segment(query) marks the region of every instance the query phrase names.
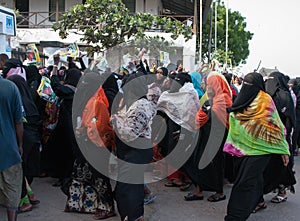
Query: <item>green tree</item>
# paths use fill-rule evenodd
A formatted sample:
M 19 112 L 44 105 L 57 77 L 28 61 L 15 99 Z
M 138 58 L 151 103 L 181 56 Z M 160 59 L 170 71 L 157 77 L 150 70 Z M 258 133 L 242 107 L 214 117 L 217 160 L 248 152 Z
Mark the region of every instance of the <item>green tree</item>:
M 231 60 L 233 66 L 237 66 L 240 64 L 244 63 L 249 55 L 249 42 L 252 38 L 254 34 L 249 31 L 246 31 L 246 25 L 245 18 L 239 12 L 228 9 L 228 57 L 228 61 Z M 215 43 L 214 35 L 215 19 L 213 14 L 212 23 L 212 28 L 213 32 L 211 42 L 212 49 L 212 53 L 211 58 L 215 58 L 221 63 L 225 64 L 225 59 L 226 25 L 226 8 L 223 2 L 218 1 L 217 16 L 217 53 L 214 53 Z M 203 40 L 202 44 L 203 52 L 203 58 L 208 58 L 208 54 L 210 23 L 208 18 L 203 28 Z
M 69 31 L 72 31 L 82 36 L 81 40 L 89 45 L 89 52 L 99 52 L 115 46 L 128 40 L 132 37 L 138 38 L 142 38 L 145 36 L 144 32 L 148 30 L 153 30 L 157 29 L 167 33 L 172 33 L 172 38 L 175 39 L 182 34 L 185 38 L 187 40 L 192 38 L 192 32 L 190 27 L 184 25 L 178 21 L 174 21 L 169 18 L 164 17 L 160 17 L 145 13 L 129 14 L 129 10 L 124 5 L 121 0 L 87 0 L 85 4 L 76 5 L 71 8 L 68 12 L 64 14 L 59 22 L 53 25 L 53 29 L 59 32 L 60 37 L 64 39 L 67 37 Z
M 144 36 L 146 37 L 140 39 L 128 41 L 127 45 L 133 46 L 135 49 L 135 54 L 139 54 L 138 53 L 141 48 L 145 48 L 147 51 L 148 56 L 149 54 L 150 59 L 154 60 L 158 60 L 160 55 L 161 50 L 162 51 L 170 53 L 170 54 L 175 52 L 175 50 L 173 46 L 172 48 L 173 43 L 172 41 L 170 42 L 165 39 L 165 38 L 158 36 L 151 37 L 147 36 Z

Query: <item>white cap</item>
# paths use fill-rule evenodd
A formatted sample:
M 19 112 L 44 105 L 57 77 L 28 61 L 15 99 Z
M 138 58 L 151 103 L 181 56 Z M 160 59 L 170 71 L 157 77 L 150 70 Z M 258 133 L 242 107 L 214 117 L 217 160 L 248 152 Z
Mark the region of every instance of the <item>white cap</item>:
M 244 74 L 241 72 L 240 71 L 237 75 L 237 77 L 244 79 Z

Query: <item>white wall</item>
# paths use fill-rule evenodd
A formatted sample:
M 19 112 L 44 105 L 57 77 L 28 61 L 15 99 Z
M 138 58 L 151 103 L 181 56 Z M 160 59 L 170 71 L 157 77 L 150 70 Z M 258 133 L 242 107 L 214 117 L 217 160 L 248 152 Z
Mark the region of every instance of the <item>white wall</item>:
M 30 22 L 34 24 L 36 23 L 40 23 L 41 22 L 47 18 L 49 15 L 48 10 L 49 12 L 49 0 L 29 0 L 29 11 L 32 12 L 44 12 L 33 16 L 30 18 Z M 71 7 L 76 4 L 82 4 L 82 0 L 66 0 L 65 3 L 65 10 L 69 9 Z M 53 23 L 48 20 L 50 19 L 46 19 L 47 20 L 42 24 L 48 25 L 52 25 Z
M 82 0 L 66 0 L 65 2 L 65 6 L 66 10 L 73 6 L 74 5 L 78 4 L 82 4 Z
M 146 4 L 146 7 L 144 7 L 144 0 L 136 0 L 136 12 L 144 12 L 144 8 L 146 13 L 150 13 L 156 15 L 158 15 L 162 9 L 162 5 L 161 0 L 145 0 Z
M 45 20 L 45 18 L 49 16 L 48 12 L 49 10 L 49 0 L 29 0 L 29 12 L 43 12 L 45 13 L 40 13 L 31 17 L 29 23 L 35 24 Z M 145 0 L 146 4 L 144 8 L 144 0 L 136 0 L 136 12 L 143 12 L 150 13 L 156 15 L 160 14 L 162 11 L 162 4 L 161 0 Z M 82 4 L 82 0 L 65 0 L 65 8 L 66 10 L 74 5 L 78 4 Z M 0 0 L 0 5 L 2 4 L 6 7 L 10 8 L 14 8 L 13 1 L 14 0 Z M 52 25 L 52 21 L 51 23 L 47 18 L 44 25 Z
M 20 42 L 25 43 L 45 41 L 49 40 L 54 41 L 58 41 L 63 42 L 69 44 L 75 42 L 80 43 L 80 36 L 79 36 L 71 32 L 67 39 L 63 39 L 63 40 L 59 37 L 58 32 L 56 32 L 51 29 L 17 29 L 17 36 L 11 40 L 11 47 L 13 48 L 17 47 Z M 174 46 L 182 48 L 182 58 L 178 54 L 176 58 L 172 55 L 169 57 L 174 59 L 173 63 L 176 63 L 177 59 L 183 59 L 183 67 L 190 71 L 195 71 L 195 62 L 196 40 L 195 34 L 192 39 L 186 42 L 182 36 L 172 42 Z M 164 37 L 168 41 L 172 41 L 170 33 L 151 32 L 147 32 L 146 35 L 153 36 L 160 35 L 158 36 Z
M 29 0 L 29 11 L 32 12 L 48 12 L 49 8 L 49 0 L 42 0 L 44 1 L 38 0 Z
M 49 0 L 42 0 L 44 1 L 38 0 L 29 0 L 29 12 L 41 12 L 38 14 L 36 14 L 29 18 L 29 27 L 31 23 L 32 24 L 41 23 L 39 22 L 45 21 L 42 23 L 46 25 L 50 25 L 53 23 L 48 20 L 50 19 L 46 19 L 49 15 Z M 42 12 L 44 13 L 41 13 Z
M 196 45 L 196 35 L 193 35 L 192 39 L 185 41 L 183 36 L 182 35 L 180 36 L 175 40 L 172 39 L 170 33 L 149 32 L 147 32 L 145 34 L 152 37 L 158 35 L 165 38 L 166 41 L 171 41 L 173 42 L 173 46 L 179 47 L 183 47 L 182 51 L 183 65 L 184 68 L 189 71 L 194 71 L 196 67 L 195 66 Z
M 14 6 L 14 1 L 12 0 L 0 0 L 0 5 L 8 8 L 12 9 L 16 8 Z
M 144 12 L 144 0 L 136 0 L 136 12 L 142 12 L 140 13 Z
M 4 53 L 8 55 L 10 57 L 11 57 L 10 42 L 9 37 L 5 35 L 0 35 L 0 53 Z

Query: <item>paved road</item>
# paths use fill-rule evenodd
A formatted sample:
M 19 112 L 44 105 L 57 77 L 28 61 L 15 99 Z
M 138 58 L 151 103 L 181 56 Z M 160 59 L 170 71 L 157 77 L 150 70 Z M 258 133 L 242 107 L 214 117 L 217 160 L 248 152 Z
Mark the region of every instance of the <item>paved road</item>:
M 149 185 L 152 191 L 155 192 L 158 197 L 155 202 L 149 205 L 145 206 L 145 216 L 147 221 L 218 221 L 222 221 L 226 211 L 226 207 L 228 200 L 216 203 L 211 203 L 205 200 L 201 201 L 187 202 L 182 199 L 186 192 L 182 192 L 177 188 L 168 188 L 163 186 L 164 182 L 160 181 Z M 52 178 L 36 178 L 32 186 L 36 194 L 42 203 L 30 212 L 18 215 L 18 221 L 93 221 L 92 215 L 88 214 L 65 213 L 63 211 L 66 198 L 59 188 L 50 186 L 56 180 Z M 267 209 L 256 214 L 252 214 L 248 221 L 300 221 L 300 185 L 296 184 L 296 194 L 294 195 L 289 193 L 287 202 L 280 204 L 276 204 L 268 203 L 268 207 Z M 296 163 L 295 168 L 298 172 L 297 176 L 297 180 L 300 181 L 300 156 L 295 158 Z M 5 210 L 0 207 L 0 221 L 6 220 Z M 231 186 L 225 186 L 225 192 L 228 199 L 231 190 Z M 265 196 L 267 203 L 271 199 L 274 194 L 270 194 Z M 107 219 L 107 221 L 119 221 L 119 217 L 115 217 L 113 218 Z M 204 192 L 205 197 L 209 196 L 212 193 Z

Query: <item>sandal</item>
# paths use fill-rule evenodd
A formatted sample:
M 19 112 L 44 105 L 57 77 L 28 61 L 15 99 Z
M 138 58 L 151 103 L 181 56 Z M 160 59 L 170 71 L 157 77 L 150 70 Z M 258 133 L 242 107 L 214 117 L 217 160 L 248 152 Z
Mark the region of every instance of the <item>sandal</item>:
M 29 200 L 32 205 L 38 205 L 40 202 L 40 200 L 36 199 L 36 198 L 33 192 L 31 191 L 33 190 L 29 190 L 28 189 L 27 194 L 29 198 Z
M 112 211 L 96 210 L 96 211 L 93 217 L 94 219 L 99 220 L 106 219 L 117 215 L 116 214 L 114 211 Z
M 185 191 L 189 189 L 192 185 L 192 183 L 188 182 L 190 183 L 184 183 L 184 184 L 180 186 L 180 190 L 183 191 Z
M 207 198 L 208 201 L 211 202 L 218 202 L 226 199 L 226 195 L 222 195 L 215 193 L 217 194 L 214 194 Z
M 180 187 L 184 185 L 183 183 L 181 184 L 174 183 L 173 181 L 170 181 L 164 184 L 166 187 Z
M 202 196 L 198 196 L 191 192 L 189 193 L 187 194 L 189 195 L 184 196 L 185 200 L 187 201 L 202 200 L 205 198 Z
M 151 203 L 157 198 L 156 195 L 152 195 L 146 198 L 144 198 L 144 205 L 147 205 Z
M 40 200 L 34 199 L 31 200 L 30 198 L 30 203 L 34 206 L 40 204 Z
M 273 203 L 281 203 L 286 201 L 287 200 L 287 196 L 283 196 L 277 195 L 275 196 L 271 199 L 272 204 Z
M 32 205 L 29 203 L 24 203 L 23 205 L 19 207 L 17 212 L 18 214 L 28 212 L 32 210 Z
M 252 212 L 252 213 L 256 213 L 261 210 L 264 209 L 265 209 L 267 208 L 267 204 L 264 202 L 262 202 L 258 204 Z

